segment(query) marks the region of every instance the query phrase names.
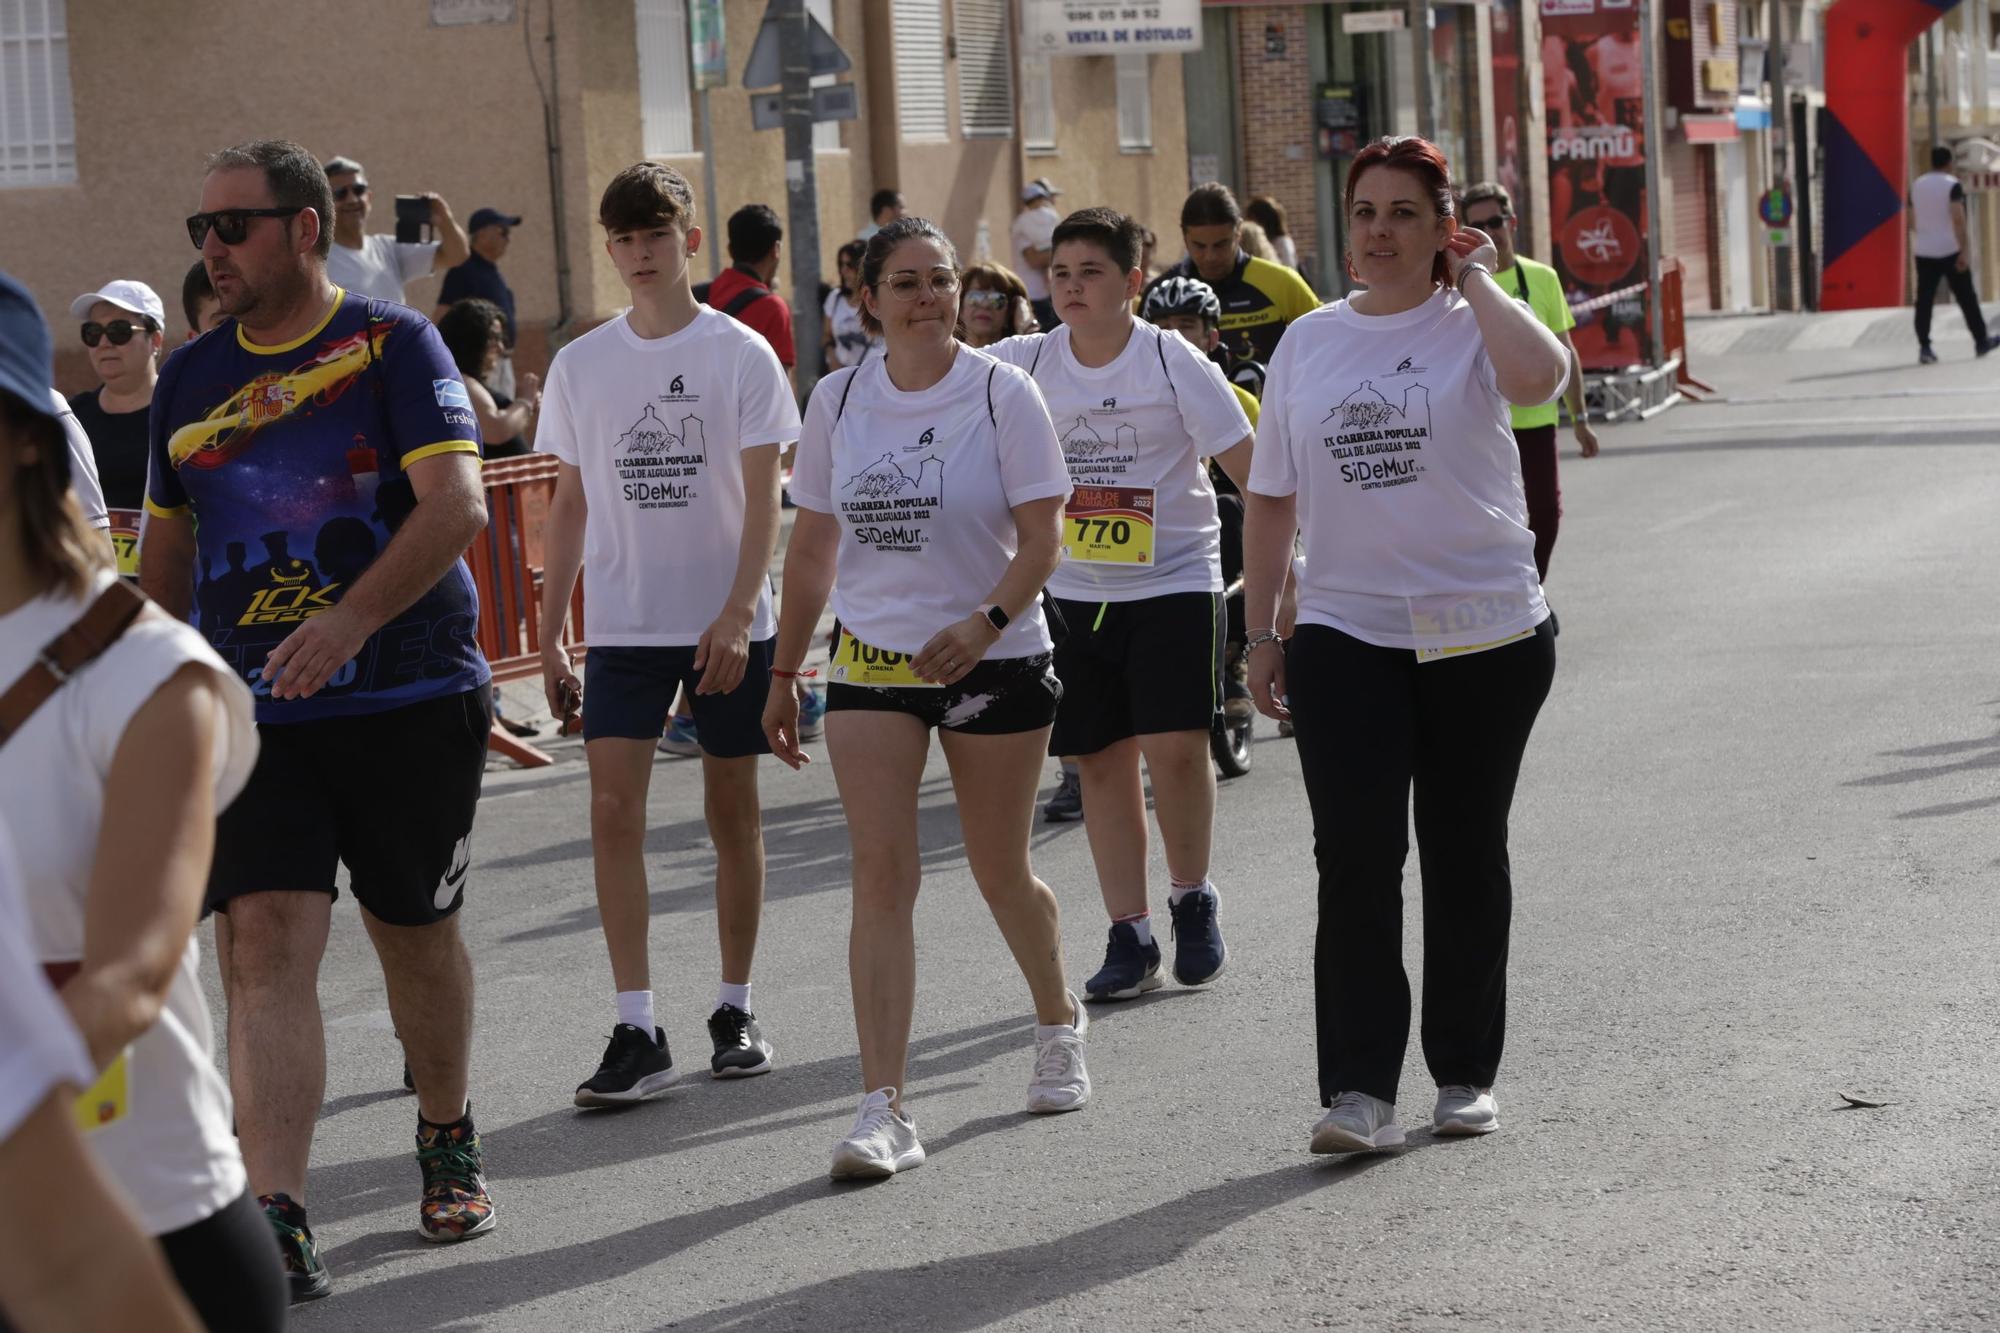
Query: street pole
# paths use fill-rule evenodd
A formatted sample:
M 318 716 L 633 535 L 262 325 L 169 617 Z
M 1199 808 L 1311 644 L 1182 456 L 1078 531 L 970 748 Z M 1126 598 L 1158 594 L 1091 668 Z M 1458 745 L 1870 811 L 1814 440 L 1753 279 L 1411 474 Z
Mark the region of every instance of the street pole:
M 773 11 L 780 21 L 781 96 L 788 205 L 788 237 L 793 293 L 793 325 L 796 351 L 795 388 L 800 401 L 808 399 L 819 374 L 823 312 L 818 299 L 821 273 L 815 166 L 808 16 L 804 0 L 774 0 Z
M 1794 177 L 1791 137 L 1789 97 L 1786 81 L 1786 58 L 1787 0 L 1767 0 L 1769 45 L 1767 59 L 1771 96 L 1771 131 L 1777 178 L 1795 201 L 1801 184 Z M 1796 309 L 1793 263 L 1795 247 L 1790 244 L 1791 228 L 1797 225 L 1797 206 L 1783 231 L 1784 242 L 1774 247 L 1778 309 L 1786 310 Z
M 711 282 L 720 276 L 723 235 L 719 221 L 719 205 L 716 180 L 714 140 L 712 129 L 710 90 L 704 85 L 700 91 L 699 106 L 702 128 L 703 194 L 706 205 L 707 237 L 704 247 L 709 259 L 709 278 Z
M 1656 55 L 1654 0 L 1638 0 L 1638 22 L 1640 31 L 1642 78 L 1642 115 L 1645 137 L 1645 183 L 1647 199 L 1647 254 L 1650 363 L 1655 366 L 1663 365 L 1665 343 L 1661 249 L 1663 239 L 1659 161 L 1663 150 Z
M 1418 136 L 1432 142 L 1436 142 L 1436 129 L 1433 102 L 1429 0 L 1407 0 L 1406 25 L 1409 31 L 1412 56 L 1412 85 L 1416 106 Z
M 1929 142 L 1928 147 L 1935 147 L 1940 143 L 1939 114 L 1939 85 L 1937 68 L 1941 51 L 1942 24 L 1934 24 L 1925 32 L 1923 42 Z

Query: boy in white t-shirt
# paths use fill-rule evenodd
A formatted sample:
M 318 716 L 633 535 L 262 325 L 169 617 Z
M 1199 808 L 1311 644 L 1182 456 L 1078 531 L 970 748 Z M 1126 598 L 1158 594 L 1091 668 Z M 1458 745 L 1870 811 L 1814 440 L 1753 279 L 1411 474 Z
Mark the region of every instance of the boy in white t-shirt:
M 1065 688 L 1049 746 L 1052 754 L 1077 757 L 1091 847 L 1111 924 L 1104 966 L 1085 985 L 1088 999 L 1129 999 L 1163 985 L 1161 948 L 1153 938 L 1147 886 L 1148 837 L 1140 759 L 1150 775 L 1170 877 L 1176 980 L 1198 986 L 1222 974 L 1226 957 L 1209 865 L 1216 794 L 1208 736 L 1222 701 L 1224 626 L 1220 517 L 1205 460 L 1211 456 L 1239 486 L 1246 484 L 1252 450 L 1251 427 L 1222 371 L 1183 337 L 1137 320 L 1132 309 L 1144 281 L 1139 224 L 1107 208 L 1073 212 L 1053 230 L 1048 290 L 1063 323 L 1052 332 L 1006 339 L 988 352 L 1028 371 L 1047 400 L 1075 487 L 1065 513 L 1066 558 L 1047 584 L 1069 632 L 1056 649 L 1055 669 Z
M 562 462 L 548 521 L 543 618 L 543 675 L 551 709 L 562 716 L 581 703 L 591 784 L 596 889 L 616 991 L 617 1023 L 598 1071 L 575 1092 L 578 1106 L 622 1105 L 660 1092 L 680 1076 L 654 1015 L 647 946 L 650 909 L 644 865 L 645 811 L 654 751 L 678 689 L 691 699 L 702 749 L 707 825 L 717 856 L 716 898 L 723 981 L 710 1022 L 715 1078 L 768 1072 L 774 1056 L 754 1017 L 749 980 L 765 879 L 756 757 L 769 751 L 761 725 L 775 631 L 768 571 L 779 523 L 779 455 L 799 437 L 800 417 L 783 369 L 763 336 L 694 300 L 687 267 L 703 240 L 690 187 L 678 171 L 648 161 L 619 172 L 601 196 L 607 253 L 633 297 L 629 311 L 569 344 L 556 356 L 544 392 L 536 447 Z M 587 698 L 559 641 L 580 566 L 588 605 Z

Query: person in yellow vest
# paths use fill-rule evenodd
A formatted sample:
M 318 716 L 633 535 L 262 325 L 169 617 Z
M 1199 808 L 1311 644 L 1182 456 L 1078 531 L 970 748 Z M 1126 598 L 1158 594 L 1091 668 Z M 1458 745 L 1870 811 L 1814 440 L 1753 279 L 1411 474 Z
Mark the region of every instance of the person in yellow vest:
M 1482 182 L 1466 189 L 1460 210 L 1465 226 L 1486 233 L 1494 243 L 1499 263 L 1493 277 L 1503 290 L 1526 302 L 1546 327 L 1563 343 L 1570 360 L 1570 376 L 1563 396 L 1582 457 L 1592 458 L 1600 451 L 1585 409 L 1580 362 L 1568 331 L 1576 325 L 1556 270 L 1515 251 L 1514 238 L 1517 221 L 1508 191 L 1498 183 Z M 1556 429 L 1560 418 L 1556 404 L 1512 408 L 1512 426 L 1519 451 L 1528 512 L 1528 525 L 1535 537 L 1535 563 L 1540 576 L 1545 582 L 1561 516 Z

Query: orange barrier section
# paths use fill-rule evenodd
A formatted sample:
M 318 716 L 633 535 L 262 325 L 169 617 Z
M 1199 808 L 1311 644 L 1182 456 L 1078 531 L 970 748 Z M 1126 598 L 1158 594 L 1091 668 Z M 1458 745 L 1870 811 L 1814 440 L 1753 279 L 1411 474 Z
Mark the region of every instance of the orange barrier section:
M 540 676 L 542 638 L 541 611 L 544 535 L 559 465 L 553 457 L 539 454 L 487 463 L 482 472 L 489 505 L 489 524 L 465 554 L 477 587 L 479 606 L 477 640 L 491 667 L 495 683 Z M 553 762 L 545 753 L 505 733 L 496 723 L 489 737 L 489 747 L 529 768 Z M 577 654 L 584 648 L 583 594 L 580 581 L 571 601 L 563 643 Z
M 1660 298 L 1662 302 L 1663 356 L 1680 358 L 1676 381 L 1681 388 L 1714 393 L 1713 387 L 1694 377 L 1688 366 L 1684 307 L 1683 302 L 1685 267 L 1680 258 L 1668 257 L 1662 264 Z

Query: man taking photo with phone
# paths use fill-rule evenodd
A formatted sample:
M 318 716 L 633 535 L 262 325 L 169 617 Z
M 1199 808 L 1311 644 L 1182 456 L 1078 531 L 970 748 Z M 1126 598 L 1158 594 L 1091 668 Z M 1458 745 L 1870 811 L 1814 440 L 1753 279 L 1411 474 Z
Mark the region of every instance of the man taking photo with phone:
M 468 236 L 456 221 L 447 202 L 435 192 L 417 196 L 428 203 L 428 220 L 434 240 L 406 240 L 390 233 L 366 233 L 365 226 L 372 210 L 373 196 L 361 163 L 338 155 L 323 165 L 333 192 L 335 212 L 333 238 L 326 265 L 329 281 L 355 295 L 407 304 L 403 288 L 409 282 L 464 263 L 471 251 Z

